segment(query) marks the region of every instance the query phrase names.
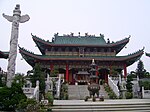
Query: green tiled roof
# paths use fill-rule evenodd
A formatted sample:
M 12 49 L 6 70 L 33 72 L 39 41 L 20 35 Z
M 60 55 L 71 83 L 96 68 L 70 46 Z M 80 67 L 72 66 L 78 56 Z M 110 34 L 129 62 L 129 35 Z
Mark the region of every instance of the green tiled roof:
M 24 59 L 32 66 L 34 66 L 34 65 L 37 59 L 38 60 L 48 61 L 51 60 L 92 60 L 93 58 L 100 61 L 114 61 L 112 62 L 118 61 L 122 61 L 127 63 L 127 66 L 129 66 L 139 59 L 140 59 L 140 58 L 142 55 L 144 51 L 143 50 L 145 49 L 142 49 L 134 53 L 123 56 L 90 56 L 86 57 L 72 56 L 55 56 L 43 55 L 39 55 L 35 54 L 32 52 L 28 51 L 23 48 L 19 47 L 19 50 Z
M 91 36 L 90 37 L 80 36 L 81 37 L 75 36 L 72 37 L 68 36 L 55 36 L 55 37 L 52 43 L 57 44 L 71 44 L 86 45 L 105 45 L 106 43 L 105 39 L 103 37 L 99 37 Z

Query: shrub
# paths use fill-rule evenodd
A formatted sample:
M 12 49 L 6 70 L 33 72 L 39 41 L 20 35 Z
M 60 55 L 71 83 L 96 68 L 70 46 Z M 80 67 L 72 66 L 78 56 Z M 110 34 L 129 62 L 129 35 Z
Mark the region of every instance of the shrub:
M 17 106 L 22 99 L 26 99 L 26 98 L 25 94 L 24 94 L 22 89 L 20 85 L 15 83 L 12 83 L 12 87 L 8 88 L 9 87 L 4 87 L 0 89 L 0 111 L 14 111 L 17 107 Z
M 27 112 L 38 111 L 39 110 L 39 106 L 35 99 L 23 99 L 19 102 L 17 110 L 19 112 Z
M 61 101 L 62 100 L 68 100 L 69 95 L 68 94 L 68 86 L 66 84 L 62 84 L 60 96 Z
M 126 99 L 132 99 L 133 97 L 133 96 L 132 92 L 126 92 L 125 95 Z
M 109 86 L 107 84 L 105 87 L 105 91 L 109 92 L 111 90 Z
M 88 101 L 89 97 L 90 96 L 86 96 L 84 100 L 87 101 Z
M 47 112 L 52 112 L 52 110 L 53 109 L 49 108 L 48 107 Z
M 52 93 L 50 92 L 49 91 L 46 95 L 46 97 L 48 100 L 50 106 L 54 105 L 53 104 L 54 99 Z
M 141 88 L 143 86 L 145 90 L 150 90 L 150 81 L 140 81 L 139 84 Z
M 110 99 L 116 99 L 117 97 L 113 91 L 110 91 L 108 94 Z

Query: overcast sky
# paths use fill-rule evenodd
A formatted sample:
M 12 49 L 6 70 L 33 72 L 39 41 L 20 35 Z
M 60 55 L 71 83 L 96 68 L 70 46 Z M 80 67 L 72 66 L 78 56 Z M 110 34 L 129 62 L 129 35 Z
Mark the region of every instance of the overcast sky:
M 117 55 L 126 55 L 137 51 L 145 46 L 145 52 L 150 52 L 150 0 L 0 0 L 0 50 L 5 51 L 9 51 L 9 46 L 11 31 L 11 23 L 2 17 L 2 13 L 5 13 L 7 15 L 12 15 L 16 4 L 20 4 L 22 15 L 27 14 L 30 16 L 30 20 L 28 22 L 20 24 L 19 33 L 19 45 L 37 54 L 41 54 L 38 49 L 32 39 L 31 33 L 43 39 L 52 41 L 51 40 L 55 32 L 59 32 L 59 35 L 74 33 L 74 35 L 78 35 L 80 31 L 82 36 L 87 32 L 92 35 L 99 36 L 100 33 L 104 34 L 106 41 L 108 37 L 110 40 L 115 42 L 123 39 L 131 35 L 130 41 L 122 51 Z M 27 71 L 32 69 L 30 65 L 29 66 L 23 58 L 23 61 L 19 52 L 17 56 L 16 67 L 16 72 L 22 73 L 26 73 Z M 150 58 L 143 54 L 141 60 L 143 61 L 145 69 L 150 72 Z M 0 65 L 4 71 L 7 71 L 8 60 L 0 59 Z M 128 68 L 128 72 L 137 69 L 137 62 Z

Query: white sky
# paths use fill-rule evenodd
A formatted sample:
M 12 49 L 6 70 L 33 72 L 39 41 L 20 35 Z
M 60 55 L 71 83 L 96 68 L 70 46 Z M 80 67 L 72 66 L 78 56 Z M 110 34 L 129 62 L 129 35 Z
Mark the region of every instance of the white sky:
M 22 15 L 27 14 L 30 16 L 30 20 L 28 22 L 20 24 L 19 39 L 19 45 L 37 54 L 41 54 L 38 49 L 32 39 L 31 33 L 43 39 L 51 41 L 52 36 L 53 38 L 54 33 L 59 32 L 60 35 L 66 34 L 70 34 L 71 31 L 77 36 L 80 31 L 82 36 L 87 32 L 92 35 L 96 35 L 97 37 L 101 33 L 105 35 L 105 39 L 109 38 L 110 40 L 115 42 L 123 39 L 131 35 L 130 41 L 126 46 L 118 55 L 126 55 L 137 51 L 145 46 L 145 52 L 150 52 L 150 39 L 149 35 L 150 31 L 150 0 L 0 0 L 0 50 L 5 51 L 9 51 L 9 46 L 11 31 L 11 23 L 10 23 L 2 17 L 2 13 L 5 13 L 7 15 L 12 15 L 16 4 L 20 4 L 21 12 L 22 10 Z M 21 60 L 22 56 L 18 53 L 17 57 L 16 66 L 16 72 L 22 73 L 26 73 L 27 71 L 32 69 L 31 66 L 26 63 L 25 60 Z M 150 72 L 150 58 L 144 54 L 141 59 L 143 61 L 145 69 Z M 0 59 L 0 67 L 5 71 L 7 71 L 8 60 Z M 128 68 L 128 72 L 137 69 L 137 62 Z

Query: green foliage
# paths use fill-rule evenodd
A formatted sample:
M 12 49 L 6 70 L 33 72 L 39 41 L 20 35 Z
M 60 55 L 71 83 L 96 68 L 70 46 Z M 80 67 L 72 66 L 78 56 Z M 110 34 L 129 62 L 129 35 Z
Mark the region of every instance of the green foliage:
M 53 104 L 54 99 L 52 93 L 50 92 L 49 91 L 46 95 L 46 97 L 48 100 L 50 106 L 54 105 Z
M 111 90 L 108 94 L 110 99 L 117 99 L 117 98 L 116 94 L 112 91 Z
M 144 75 L 144 78 L 150 78 L 150 73 L 148 72 L 147 71 Z
M 17 111 L 22 112 L 30 112 L 37 111 L 39 108 L 38 104 L 35 99 L 22 99 L 19 103 L 17 107 Z
M 107 92 L 110 99 L 117 99 L 117 96 L 116 95 L 111 88 L 107 85 L 104 86 L 106 92 Z
M 144 73 L 145 75 L 146 71 L 144 68 L 144 65 L 142 61 L 140 60 L 139 60 L 136 71 L 137 76 L 138 75 L 140 79 L 143 78 L 144 78 Z
M 104 86 L 106 92 L 112 91 L 111 90 L 111 88 L 107 85 Z
M 26 81 L 25 82 L 24 74 L 18 73 L 16 75 L 15 73 L 15 78 L 13 79 L 13 83 L 16 83 L 17 82 L 22 88 L 23 86 L 24 85 Z
M 6 81 L 7 77 L 6 79 L 6 74 L 2 72 L 1 72 L 0 73 L 0 87 L 2 87 L 6 86 Z M 1 70 L 1 69 L 0 67 L 0 72 Z
M 136 72 L 132 71 L 131 71 L 129 75 L 133 78 L 137 78 L 137 76 Z
M 139 83 L 140 87 L 144 87 L 145 90 L 150 90 L 150 81 L 146 80 L 147 81 L 139 81 Z
M 125 95 L 126 99 L 132 99 L 133 97 L 133 96 L 132 92 L 126 92 Z
M 58 68 L 54 68 L 51 72 L 50 76 L 53 77 L 58 77 L 56 76 L 60 73 L 59 72 Z
M 40 64 L 36 64 L 33 70 L 33 75 L 30 76 L 30 79 L 32 83 L 32 86 L 35 87 L 36 85 L 36 81 L 39 80 L 39 88 L 41 93 L 44 94 L 45 92 L 45 76 L 44 72 L 43 72 L 41 67 Z
M 62 100 L 68 100 L 68 96 L 69 98 L 68 93 L 68 86 L 66 84 L 62 84 L 60 96 L 61 101 Z
M 5 85 L 2 80 L 2 78 L 3 78 L 1 74 L 0 75 L 0 87 L 6 86 Z
M 133 91 L 132 88 L 133 83 L 130 81 L 134 81 L 133 80 L 132 76 L 128 75 L 127 78 L 126 84 L 127 82 L 126 87 L 128 92 L 132 92 Z
M 4 87 L 0 89 L 0 110 L 3 111 L 14 111 L 19 103 L 21 101 L 19 100 L 26 99 L 26 97 L 22 90 L 20 85 L 15 83 L 13 83 L 11 88 L 5 87 Z

